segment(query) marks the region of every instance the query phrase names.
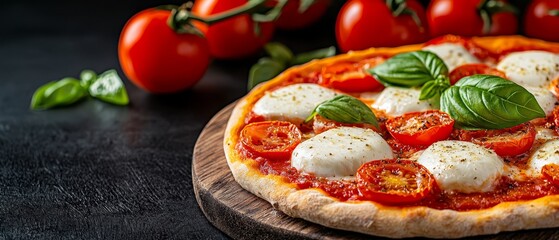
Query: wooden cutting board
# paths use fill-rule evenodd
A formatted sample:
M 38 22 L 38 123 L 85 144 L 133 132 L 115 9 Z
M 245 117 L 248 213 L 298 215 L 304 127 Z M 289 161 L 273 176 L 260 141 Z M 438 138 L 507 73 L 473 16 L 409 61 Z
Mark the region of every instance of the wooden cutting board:
M 267 202 L 244 190 L 235 181 L 228 167 L 222 146 L 225 126 L 235 104 L 231 104 L 215 115 L 205 127 L 199 137 L 194 148 L 192 164 L 192 179 L 196 198 L 201 209 L 210 222 L 226 234 L 236 239 L 284 239 L 289 238 L 326 239 L 383 239 L 362 234 L 332 229 L 299 219 L 292 218 L 276 210 Z M 559 231 L 555 229 L 521 231 L 478 237 L 473 237 L 468 239 L 492 239 L 496 240 L 521 239 L 531 240 L 540 239 L 559 239 Z

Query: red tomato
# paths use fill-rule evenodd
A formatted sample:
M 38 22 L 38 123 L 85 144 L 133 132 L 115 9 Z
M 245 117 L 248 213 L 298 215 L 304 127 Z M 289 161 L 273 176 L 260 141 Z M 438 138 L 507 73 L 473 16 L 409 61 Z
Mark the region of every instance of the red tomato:
M 358 189 L 361 196 L 366 199 L 382 203 L 394 204 L 409 203 L 416 202 L 430 195 L 435 186 L 435 182 L 434 178 L 426 168 L 414 161 L 408 160 L 400 160 L 393 159 L 389 160 L 376 160 L 366 163 L 359 168 L 356 175 Z
M 383 62 L 385 59 L 381 57 L 375 57 L 377 58 L 366 59 L 356 63 L 351 62 L 339 63 L 323 67 L 322 70 L 319 84 L 329 87 L 347 92 L 356 92 L 375 91 L 382 90 L 383 85 L 370 74 L 366 70 Z
M 407 0 L 406 2 L 408 7 L 416 12 L 423 26 L 419 27 L 408 14 L 402 14 L 398 17 L 394 17 L 392 12 L 387 6 L 385 1 L 377 0 L 350 0 L 345 3 L 338 15 L 336 25 L 336 37 L 338 45 L 343 52 L 351 50 L 359 50 L 374 47 L 391 47 L 422 42 L 426 40 L 428 36 L 426 28 L 427 24 L 423 7 L 415 0 Z
M 478 45 L 474 42 L 471 39 L 454 35 L 445 35 L 440 37 L 435 38 L 429 41 L 425 44 L 426 46 L 431 45 L 435 45 L 445 43 L 454 43 L 462 45 L 466 49 L 475 56 L 480 59 L 486 59 L 491 58 L 495 60 L 499 57 L 494 53 L 489 50 L 482 47 Z
M 405 144 L 415 146 L 425 146 L 430 145 L 435 142 L 443 140 L 448 138 L 453 130 L 454 120 L 447 113 L 436 110 L 430 110 L 428 111 L 408 113 L 397 117 L 391 118 L 386 121 L 386 127 L 389 133 L 398 141 Z
M 490 30 L 486 35 L 483 31 L 483 27 L 484 23 L 480 14 L 478 7 L 484 0 L 432 0 L 427 9 L 427 18 L 430 29 L 431 36 L 434 37 L 449 34 L 453 34 L 465 36 L 498 35 L 509 35 L 517 33 L 518 25 L 517 17 L 512 12 L 502 12 L 491 15 L 492 22 Z M 499 0 L 488 0 L 491 1 L 501 1 Z
M 211 55 L 216 58 L 225 59 L 235 59 L 249 56 L 257 52 L 265 44 L 270 40 L 274 31 L 274 24 L 271 22 L 263 23 L 259 23 L 260 27 L 260 34 L 255 33 L 255 23 L 249 14 L 243 14 L 214 24 L 210 26 L 199 22 L 193 22 L 204 34 L 208 40 Z M 198 16 L 202 17 L 206 17 L 244 5 L 248 0 L 196 0 L 191 11 Z
M 470 141 L 474 143 L 494 150 L 501 157 L 521 155 L 531 149 L 535 139 L 536 133 L 535 127 L 532 123 L 528 122 L 510 128 L 497 130 L 459 130 L 459 139 L 465 141 Z
M 316 0 L 307 10 L 303 12 L 299 12 L 300 0 L 289 0 L 282 10 L 281 14 L 275 23 L 278 28 L 288 30 L 292 30 L 304 28 L 311 25 L 319 20 L 325 13 L 330 3 L 330 0 Z
M 274 160 L 281 159 L 289 159 L 292 151 L 301 141 L 301 131 L 293 124 L 289 122 L 279 121 L 265 121 L 261 122 L 250 123 L 243 128 L 240 134 L 240 140 L 245 149 L 256 155 Z
M 128 79 L 141 88 L 152 93 L 165 93 L 176 92 L 190 87 L 199 81 L 208 68 L 210 58 L 207 39 L 191 34 L 178 34 L 167 26 L 167 20 L 170 15 L 170 11 L 165 10 L 147 9 L 137 14 L 130 19 L 123 28 L 118 45 L 118 54 L 121 66 Z
M 553 15 L 550 11 L 554 10 L 559 11 L 559 1 L 555 0 L 533 0 L 530 4 L 525 12 L 524 29 L 525 34 L 532 37 L 543 39 L 549 41 L 559 41 L 559 31 L 556 30 L 559 25 L 559 15 Z
M 547 180 L 556 185 L 559 185 L 559 165 L 555 164 L 551 163 L 553 164 L 548 164 L 543 167 L 541 171 L 542 174 Z
M 451 85 L 453 85 L 461 79 L 468 76 L 479 74 L 491 75 L 498 76 L 504 78 L 506 78 L 506 74 L 501 71 L 482 63 L 478 63 L 476 64 L 468 64 L 462 65 L 453 70 L 449 75 Z

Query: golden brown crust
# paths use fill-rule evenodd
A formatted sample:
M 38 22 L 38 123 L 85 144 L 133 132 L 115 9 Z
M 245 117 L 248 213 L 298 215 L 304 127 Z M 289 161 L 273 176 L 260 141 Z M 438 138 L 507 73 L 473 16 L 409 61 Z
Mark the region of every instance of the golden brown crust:
M 228 163 L 235 179 L 243 188 L 268 201 L 276 208 L 290 216 L 303 219 L 333 228 L 395 238 L 420 236 L 438 238 L 453 238 L 535 228 L 559 227 L 559 196 L 550 196 L 528 201 L 505 202 L 488 209 L 468 211 L 440 210 L 424 207 L 396 207 L 386 206 L 369 201 L 350 201 L 342 202 L 315 189 L 297 190 L 294 184 L 287 183 L 277 176 L 261 174 L 251 159 L 241 159 L 235 149 L 238 139 L 238 133 L 250 108 L 266 90 L 279 85 L 294 73 L 312 71 L 332 62 L 360 59 L 379 54 L 391 55 L 421 49 L 421 44 L 396 48 L 380 48 L 350 53 L 323 60 L 314 61 L 305 65 L 291 68 L 273 80 L 259 86 L 240 101 L 234 109 L 225 131 L 224 148 Z M 559 49 L 559 44 L 549 43 L 516 36 L 476 38 L 472 40 L 484 47 L 498 51 L 520 46 L 532 46 Z

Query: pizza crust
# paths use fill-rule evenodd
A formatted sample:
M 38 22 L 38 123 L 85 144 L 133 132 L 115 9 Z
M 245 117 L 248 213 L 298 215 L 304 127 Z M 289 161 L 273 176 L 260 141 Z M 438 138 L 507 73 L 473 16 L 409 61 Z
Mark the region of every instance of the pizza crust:
M 240 100 L 234 109 L 225 130 L 224 149 L 228 164 L 236 181 L 245 189 L 271 203 L 273 207 L 295 218 L 300 218 L 336 229 L 349 230 L 374 235 L 395 238 L 411 237 L 456 238 L 468 236 L 490 234 L 506 231 L 540 228 L 559 227 L 559 195 L 542 197 L 538 199 L 527 201 L 505 202 L 487 209 L 467 211 L 441 210 L 424 207 L 401 207 L 387 206 L 369 201 L 340 201 L 316 189 L 297 190 L 295 184 L 286 182 L 279 176 L 261 174 L 253 160 L 241 158 L 235 149 L 243 122 L 252 105 L 267 90 L 278 86 L 293 74 L 308 72 L 333 62 L 365 58 L 372 55 L 383 54 L 391 55 L 420 49 L 422 45 L 411 45 L 395 48 L 380 48 L 350 53 L 323 60 L 316 60 L 305 65 L 291 68 L 272 80 L 260 85 L 245 97 Z M 473 41 L 486 48 L 499 50 L 526 45 L 544 47 L 559 51 L 559 45 L 517 36 L 499 37 L 473 38 Z

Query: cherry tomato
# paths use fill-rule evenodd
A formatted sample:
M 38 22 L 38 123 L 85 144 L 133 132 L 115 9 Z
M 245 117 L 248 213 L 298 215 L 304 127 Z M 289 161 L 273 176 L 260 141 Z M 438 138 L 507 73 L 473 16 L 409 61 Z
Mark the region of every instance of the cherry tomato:
M 398 141 L 405 144 L 415 146 L 425 146 L 430 145 L 435 142 L 443 140 L 448 138 L 453 130 L 454 120 L 447 113 L 436 110 L 430 110 L 428 111 L 407 113 L 397 117 L 391 118 L 386 121 L 386 127 L 389 133 Z
M 496 154 L 502 157 L 519 155 L 524 153 L 531 149 L 535 139 L 536 133 L 535 127 L 532 123 L 528 122 L 510 128 L 497 130 L 459 130 L 459 139 L 465 141 L 470 141 L 474 143 L 494 150 Z
M 141 88 L 152 93 L 165 93 L 176 92 L 191 87 L 201 78 L 208 68 L 210 58 L 208 44 L 206 39 L 193 34 L 181 34 L 177 33 L 167 26 L 167 20 L 170 15 L 170 11 L 165 10 L 147 9 L 135 15 L 127 22 L 122 31 L 118 45 L 118 54 L 121 66 L 128 79 Z
M 336 25 L 336 37 L 338 45 L 343 52 L 351 50 L 359 50 L 374 47 L 391 47 L 422 42 L 428 38 L 427 25 L 424 8 L 415 0 L 406 0 L 407 6 L 412 10 L 416 12 L 422 24 L 420 28 L 409 14 L 405 14 L 395 17 L 384 1 L 376 0 L 349 0 L 343 6 L 338 15 Z
M 483 29 L 484 23 L 478 7 L 484 0 L 432 0 L 427 9 L 427 18 L 430 29 L 431 36 L 434 37 L 449 34 L 453 34 L 465 36 L 498 35 L 509 35 L 517 33 L 518 25 L 517 17 L 512 12 L 502 12 L 496 13 L 491 16 L 491 27 L 488 33 L 484 34 Z M 501 1 L 499 0 L 488 0 L 491 1 Z
M 357 186 L 360 194 L 363 198 L 382 203 L 395 204 L 409 203 L 416 202 L 430 195 L 434 189 L 435 181 L 431 173 L 424 167 L 414 161 L 408 160 L 400 160 L 392 159 L 390 160 L 376 160 L 366 163 L 359 168 L 356 175 L 358 181 Z
M 261 122 L 250 123 L 243 128 L 240 134 L 240 140 L 245 149 L 254 154 L 263 157 L 275 160 L 280 159 L 289 159 L 292 151 L 301 141 L 301 132 L 293 123 L 282 121 L 265 121 Z
M 525 34 L 532 37 L 543 39 L 549 41 L 559 41 L 559 31 L 551 29 L 556 29 L 559 25 L 559 1 L 555 0 L 533 0 L 530 4 L 525 12 L 524 29 Z M 555 14 L 552 13 L 555 9 Z
M 462 65 L 453 70 L 449 75 L 451 85 L 453 85 L 461 79 L 465 77 L 478 74 L 482 74 L 498 76 L 504 78 L 506 78 L 506 74 L 501 71 L 482 63 L 477 63 L 475 64 L 468 64 Z
M 491 51 L 478 45 L 469 38 L 453 35 L 445 35 L 443 36 L 434 38 L 426 43 L 425 46 L 431 45 L 435 45 L 445 43 L 453 43 L 462 45 L 466 49 L 475 56 L 480 59 L 491 59 L 496 60 L 499 56 Z
M 300 0 L 289 0 L 282 10 L 282 12 L 278 18 L 275 23 L 277 28 L 282 29 L 288 30 L 292 30 L 304 28 L 309 26 L 318 21 L 325 13 L 330 3 L 330 0 L 317 0 L 307 9 L 303 12 L 299 12 Z
M 223 59 L 236 59 L 249 56 L 257 52 L 265 44 L 270 40 L 274 31 L 274 24 L 271 22 L 259 23 L 260 33 L 255 32 L 255 23 L 249 14 L 243 14 L 214 24 L 210 26 L 199 22 L 193 22 L 204 34 L 208 40 L 211 55 L 216 58 Z M 206 17 L 244 5 L 248 0 L 196 0 L 191 11 L 198 16 L 202 17 Z
M 548 164 L 543 167 L 541 171 L 542 175 L 549 181 L 555 185 L 559 185 L 559 165 L 555 164 L 551 163 L 553 164 Z
M 319 84 L 332 88 L 348 92 L 354 92 L 377 91 L 382 90 L 383 86 L 380 82 L 367 72 L 368 69 L 382 63 L 385 59 L 381 57 L 374 57 L 376 58 L 367 59 L 354 63 L 355 62 L 336 63 L 322 68 L 321 77 L 319 81 Z

